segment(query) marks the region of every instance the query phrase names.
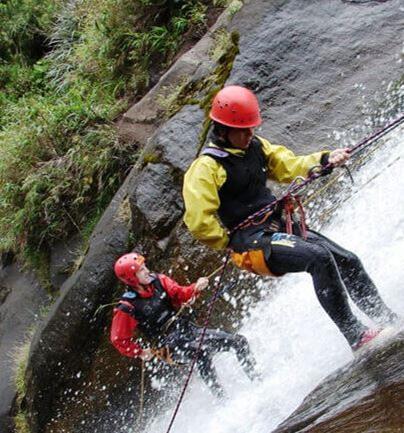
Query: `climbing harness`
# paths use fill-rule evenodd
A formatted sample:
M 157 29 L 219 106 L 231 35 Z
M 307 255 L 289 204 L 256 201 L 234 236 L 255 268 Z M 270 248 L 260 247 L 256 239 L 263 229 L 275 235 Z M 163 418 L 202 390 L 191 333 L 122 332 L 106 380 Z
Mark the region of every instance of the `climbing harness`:
M 230 233 L 230 235 L 241 228 L 245 228 L 251 225 L 256 225 L 262 223 L 262 219 L 266 220 L 278 205 L 287 203 L 291 217 L 292 211 L 290 202 L 296 201 L 301 217 L 301 223 L 302 235 L 307 229 L 304 222 L 302 225 L 305 218 L 303 206 L 300 199 L 299 194 L 306 186 L 325 174 L 329 174 L 334 165 L 330 163 L 316 170 L 311 170 L 307 178 L 299 178 L 290 185 L 286 193 L 279 198 L 248 217 L 234 228 Z M 192 362 L 184 385 L 172 416 L 166 433 L 170 433 L 172 427 L 182 402 L 200 352 L 205 336 L 214 304 L 220 293 L 220 288 L 227 265 L 229 261 L 231 252 L 227 251 L 225 257 L 224 263 L 221 269 L 221 274 L 215 286 L 213 295 L 208 305 L 208 309 L 203 326 L 203 331 L 199 341 L 197 350 Z M 357 154 L 370 145 L 400 125 L 404 120 L 404 115 L 402 115 L 384 127 L 364 139 L 349 149 L 349 153 L 353 156 Z M 291 223 L 289 223 L 289 230 L 291 230 Z M 261 217 L 261 221 L 256 220 Z
M 297 206 L 300 215 L 300 219 L 299 223 L 302 237 L 307 240 L 307 228 L 305 212 L 303 205 L 301 201 L 301 195 L 294 193 L 290 192 L 285 195 L 283 202 L 283 207 L 285 212 L 286 218 L 286 232 L 289 234 L 293 234 L 293 215 L 295 211 L 295 207 Z M 300 176 L 295 178 L 293 182 L 289 185 L 288 191 L 291 191 L 297 185 L 305 181 L 304 177 Z
M 305 219 L 305 212 L 299 195 L 290 195 L 285 197 L 284 204 L 284 208 L 286 216 L 286 232 L 289 234 L 293 234 L 293 215 L 295 211 L 295 204 L 298 207 L 300 216 L 300 228 L 303 239 L 307 239 L 307 227 Z

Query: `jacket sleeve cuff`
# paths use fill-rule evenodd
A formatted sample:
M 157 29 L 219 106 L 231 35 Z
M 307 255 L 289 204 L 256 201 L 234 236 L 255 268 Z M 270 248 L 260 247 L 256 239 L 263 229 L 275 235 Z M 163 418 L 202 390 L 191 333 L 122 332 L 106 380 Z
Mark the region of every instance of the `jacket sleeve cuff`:
M 329 160 L 330 152 L 328 151 L 326 152 L 324 152 L 321 156 L 320 163 L 323 168 L 322 174 L 324 175 L 328 175 L 329 174 L 333 171 L 333 167 L 327 167 L 328 163 L 329 165 Z M 328 168 L 325 168 L 326 167 Z
M 324 168 L 329 162 L 329 158 L 330 152 L 325 152 L 321 155 L 320 163 Z

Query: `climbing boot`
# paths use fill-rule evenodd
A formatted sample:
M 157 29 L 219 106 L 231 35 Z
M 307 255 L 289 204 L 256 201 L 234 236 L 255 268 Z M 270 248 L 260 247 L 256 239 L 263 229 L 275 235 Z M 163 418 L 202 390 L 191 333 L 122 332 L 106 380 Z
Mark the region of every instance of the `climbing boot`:
M 362 332 L 357 341 L 352 347 L 352 350 L 355 352 L 374 339 L 381 331 L 380 329 L 373 329 L 369 328 Z

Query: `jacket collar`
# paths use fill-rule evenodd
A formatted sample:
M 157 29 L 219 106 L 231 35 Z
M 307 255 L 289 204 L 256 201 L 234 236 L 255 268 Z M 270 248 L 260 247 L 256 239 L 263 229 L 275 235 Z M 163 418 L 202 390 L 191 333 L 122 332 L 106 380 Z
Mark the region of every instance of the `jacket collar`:
M 150 284 L 146 286 L 141 286 L 140 285 L 141 289 L 139 292 L 138 288 L 132 288 L 133 292 L 134 290 L 138 296 L 142 298 L 149 298 L 153 296 L 155 291 L 155 288 L 153 284 L 156 278 L 154 278 Z
M 235 155 L 241 156 L 245 154 L 245 150 L 239 149 L 232 147 L 223 147 L 218 145 L 211 141 L 208 144 L 209 147 L 212 147 L 220 149 L 232 154 Z

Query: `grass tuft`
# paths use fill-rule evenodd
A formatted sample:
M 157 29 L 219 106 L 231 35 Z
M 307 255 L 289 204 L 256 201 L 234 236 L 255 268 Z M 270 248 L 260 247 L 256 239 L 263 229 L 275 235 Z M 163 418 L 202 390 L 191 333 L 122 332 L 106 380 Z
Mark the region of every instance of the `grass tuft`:
M 24 257 L 35 257 L 36 252 L 47 251 L 52 244 L 75 232 L 83 233 L 93 226 L 124 179 L 129 169 L 136 160 L 138 153 L 130 144 L 120 142 L 113 124 L 118 115 L 128 107 L 129 101 L 142 95 L 152 83 L 152 77 L 169 65 L 179 48 L 185 35 L 200 34 L 206 30 L 208 1 L 186 0 L 182 2 L 162 2 L 158 0 L 35 0 L 6 0 L 0 7 L 0 251 L 25 252 Z
M 11 361 L 14 367 L 13 372 L 13 377 L 16 388 L 17 396 L 15 405 L 17 412 L 14 417 L 15 429 L 15 433 L 29 433 L 30 431 L 26 412 L 23 406 L 23 402 L 26 392 L 25 375 L 29 354 L 31 342 L 36 328 L 32 328 L 28 333 L 24 340 L 20 344 L 15 346 L 10 355 Z

